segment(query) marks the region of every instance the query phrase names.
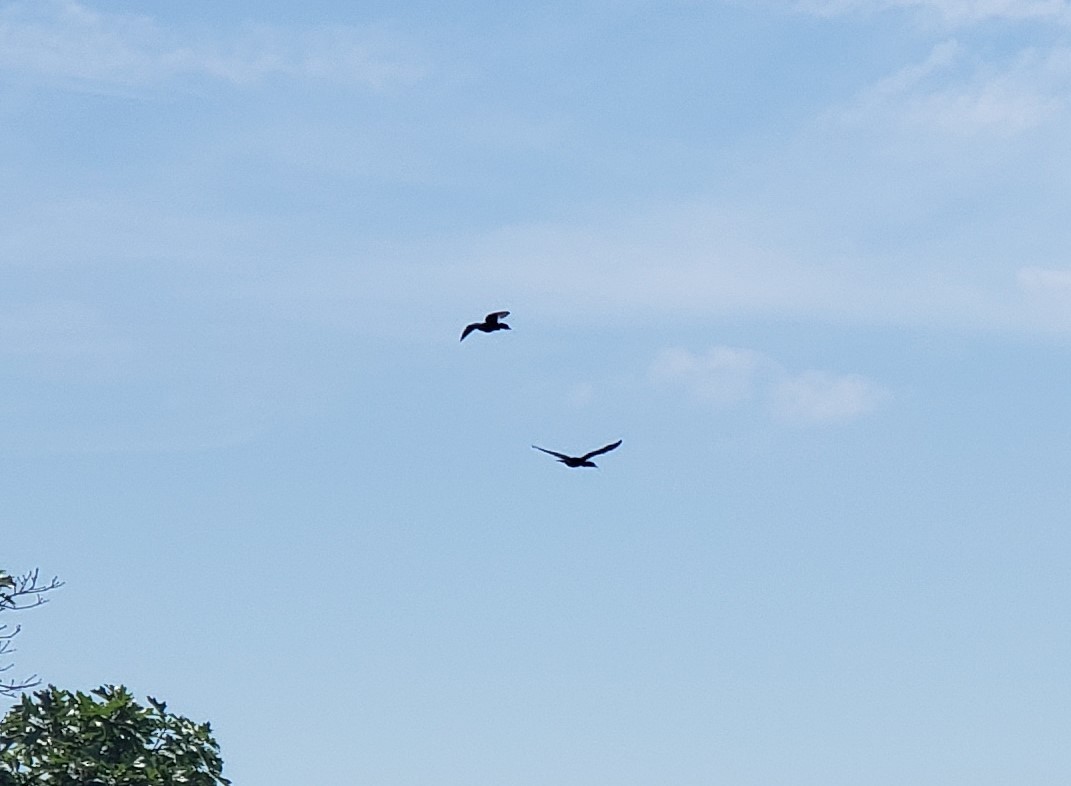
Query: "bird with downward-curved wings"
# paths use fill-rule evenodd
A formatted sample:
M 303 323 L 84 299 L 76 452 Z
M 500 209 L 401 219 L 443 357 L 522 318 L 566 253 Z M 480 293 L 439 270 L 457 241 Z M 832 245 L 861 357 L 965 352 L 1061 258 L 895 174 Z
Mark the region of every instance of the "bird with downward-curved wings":
M 571 456 L 532 445 L 533 448 L 556 457 L 558 461 L 571 468 L 588 467 L 597 468 L 596 464 L 590 460 L 594 457 L 612 451 L 621 445 L 623 440 L 620 440 L 578 457 Z
M 511 330 L 510 326 L 500 320 L 509 315 L 510 311 L 498 311 L 487 314 L 483 322 L 472 323 L 466 326 L 462 332 L 460 340 L 462 341 L 472 332 L 478 330 L 482 332 L 489 333 L 499 330 Z

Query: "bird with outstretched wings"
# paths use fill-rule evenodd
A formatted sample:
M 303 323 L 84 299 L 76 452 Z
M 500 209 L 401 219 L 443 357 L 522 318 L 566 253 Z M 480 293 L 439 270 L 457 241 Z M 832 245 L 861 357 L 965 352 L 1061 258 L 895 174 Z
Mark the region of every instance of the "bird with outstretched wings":
M 581 456 L 571 456 L 537 446 L 532 445 L 533 448 L 556 457 L 558 461 L 571 468 L 588 467 L 598 467 L 591 459 L 596 456 L 607 453 L 617 448 L 621 445 L 623 440 L 617 441 L 585 454 Z
M 508 316 L 510 311 L 497 311 L 487 314 L 483 322 L 472 323 L 466 326 L 462 332 L 460 340 L 462 341 L 472 332 L 478 330 L 482 332 L 489 333 L 499 330 L 511 330 L 510 326 L 500 320 Z

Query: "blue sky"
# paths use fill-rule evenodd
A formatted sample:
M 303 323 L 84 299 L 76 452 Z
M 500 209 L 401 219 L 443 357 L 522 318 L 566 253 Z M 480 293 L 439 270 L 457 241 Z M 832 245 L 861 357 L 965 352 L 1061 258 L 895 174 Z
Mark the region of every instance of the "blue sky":
M 120 681 L 214 727 L 235 783 L 822 785 L 1065 784 L 1071 772 L 1071 622 L 1068 364 L 1071 359 L 1071 4 L 1060 0 L 604 0 L 512 6 L 479 2 L 148 3 L 0 1 L 0 427 L 2 566 L 13 573 L 37 566 L 68 581 L 49 606 L 24 616 L 16 668 L 73 690 Z M 569 470 L 528 446 L 581 452 L 623 438 L 596 470 Z M 514 330 L 456 341 L 463 324 L 506 308 Z

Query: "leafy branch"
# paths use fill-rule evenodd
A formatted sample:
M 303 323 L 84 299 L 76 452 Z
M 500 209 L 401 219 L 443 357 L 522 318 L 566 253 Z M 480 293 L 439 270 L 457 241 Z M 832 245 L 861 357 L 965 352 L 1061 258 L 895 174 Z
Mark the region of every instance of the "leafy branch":
M 88 693 L 61 690 L 53 686 L 21 697 L 20 701 L 0 722 L 0 786 L 87 786 L 94 783 L 103 786 L 230 786 L 230 781 L 222 775 L 223 763 L 210 726 L 167 711 L 165 703 L 150 697 L 148 707 L 139 704 L 124 686 L 105 685 Z

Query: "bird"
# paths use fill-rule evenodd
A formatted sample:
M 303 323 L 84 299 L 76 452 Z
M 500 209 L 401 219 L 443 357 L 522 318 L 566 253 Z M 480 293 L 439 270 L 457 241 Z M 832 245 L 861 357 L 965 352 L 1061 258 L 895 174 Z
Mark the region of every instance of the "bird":
M 558 461 L 571 468 L 588 467 L 597 468 L 596 464 L 589 460 L 594 457 L 612 451 L 621 445 L 623 440 L 620 440 L 578 457 L 570 456 L 533 445 L 531 446 L 535 449 L 551 455 L 556 456 Z
M 483 322 L 472 323 L 466 326 L 462 332 L 460 340 L 463 341 L 472 331 L 479 330 L 482 332 L 489 333 L 499 330 L 511 330 L 509 325 L 498 320 L 509 315 L 510 311 L 498 311 L 487 314 Z

